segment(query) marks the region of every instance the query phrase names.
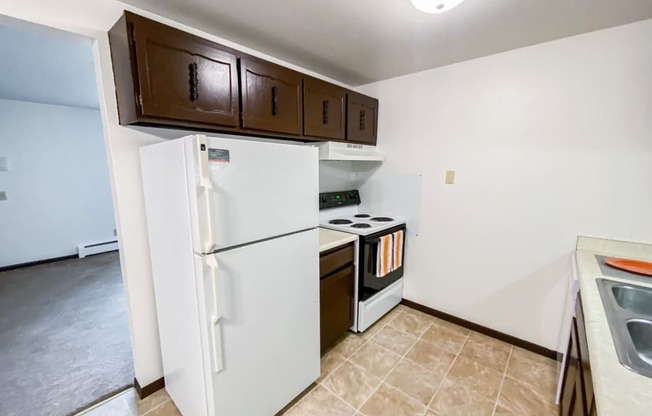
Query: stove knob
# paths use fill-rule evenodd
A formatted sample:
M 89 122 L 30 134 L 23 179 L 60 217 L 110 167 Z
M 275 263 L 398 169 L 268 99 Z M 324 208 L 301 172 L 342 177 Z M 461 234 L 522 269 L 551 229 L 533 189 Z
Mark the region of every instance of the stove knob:
M 326 203 L 327 201 L 327 197 L 323 196 L 321 198 L 321 203 Z

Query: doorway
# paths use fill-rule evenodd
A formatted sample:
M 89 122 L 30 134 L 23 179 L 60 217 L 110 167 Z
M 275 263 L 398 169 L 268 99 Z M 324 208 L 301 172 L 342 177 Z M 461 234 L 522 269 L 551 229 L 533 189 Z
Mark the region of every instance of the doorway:
M 133 385 L 134 374 L 127 305 L 118 253 L 116 232 L 92 47 L 93 39 L 0 16 L 0 415 L 68 415 Z

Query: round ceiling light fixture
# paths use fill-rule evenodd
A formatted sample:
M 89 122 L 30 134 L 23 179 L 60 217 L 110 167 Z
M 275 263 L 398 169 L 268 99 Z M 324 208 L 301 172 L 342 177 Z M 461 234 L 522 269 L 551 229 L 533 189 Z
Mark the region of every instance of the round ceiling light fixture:
M 432 14 L 437 13 L 442 13 L 451 10 L 460 4 L 465 0 L 410 0 L 413 5 L 419 10 L 423 12 Z

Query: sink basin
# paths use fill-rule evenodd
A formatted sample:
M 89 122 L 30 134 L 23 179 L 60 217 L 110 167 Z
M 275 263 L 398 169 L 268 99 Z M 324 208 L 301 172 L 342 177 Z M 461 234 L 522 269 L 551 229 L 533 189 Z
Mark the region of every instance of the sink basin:
M 640 358 L 652 366 L 652 322 L 643 320 L 632 320 L 627 322 L 627 328 L 635 348 Z
M 625 367 L 642 375 L 652 378 L 652 288 L 640 286 L 603 279 L 597 279 L 598 287 L 619 361 Z
M 645 315 L 652 318 L 652 290 L 629 285 L 623 285 L 619 284 L 612 287 L 612 291 L 617 304 L 622 308 L 636 314 Z

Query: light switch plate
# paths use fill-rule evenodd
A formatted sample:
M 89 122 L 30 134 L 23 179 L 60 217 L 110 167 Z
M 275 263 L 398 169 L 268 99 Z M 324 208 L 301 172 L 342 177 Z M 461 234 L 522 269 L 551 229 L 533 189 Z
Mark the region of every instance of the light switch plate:
M 7 196 L 7 192 L 5 191 L 0 191 L 0 201 L 6 201 L 8 199 Z
M 455 182 L 455 171 L 453 170 L 447 170 L 446 173 L 445 184 L 454 184 Z
M 0 171 L 7 171 L 9 170 L 8 161 L 6 157 L 0 157 Z

